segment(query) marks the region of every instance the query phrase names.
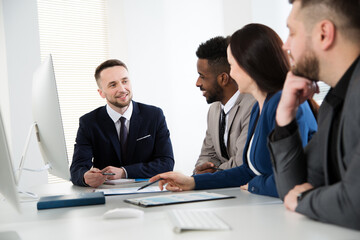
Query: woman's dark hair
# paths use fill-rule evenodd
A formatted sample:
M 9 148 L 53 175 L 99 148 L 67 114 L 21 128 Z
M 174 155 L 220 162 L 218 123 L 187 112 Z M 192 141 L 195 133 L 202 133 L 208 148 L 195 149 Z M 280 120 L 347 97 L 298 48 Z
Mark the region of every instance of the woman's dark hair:
M 239 65 L 256 83 L 262 91 L 272 94 L 282 89 L 287 73 L 289 70 L 290 66 L 287 54 L 283 51 L 282 47 L 283 43 L 279 36 L 270 28 L 261 24 L 249 24 L 232 34 L 230 41 L 230 47 L 232 55 Z

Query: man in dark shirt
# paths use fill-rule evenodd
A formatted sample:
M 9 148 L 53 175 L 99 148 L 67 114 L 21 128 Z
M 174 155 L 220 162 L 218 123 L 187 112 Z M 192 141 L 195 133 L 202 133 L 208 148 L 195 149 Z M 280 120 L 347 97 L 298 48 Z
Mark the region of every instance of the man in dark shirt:
M 279 195 L 284 201 L 285 206 L 290 210 L 299 212 L 317 220 L 360 230 L 360 107 L 360 58 L 360 1 L 356 0 L 289 0 L 293 5 L 287 24 L 290 32 L 284 47 L 289 53 L 293 69 L 288 74 L 277 110 L 276 119 L 277 125 L 274 131 L 269 137 L 269 146 L 272 157 L 276 182 Z M 319 109 L 318 123 L 319 129 L 304 150 L 301 146 L 295 116 L 299 104 L 311 97 L 319 90 L 316 84 L 319 79 L 332 87 Z

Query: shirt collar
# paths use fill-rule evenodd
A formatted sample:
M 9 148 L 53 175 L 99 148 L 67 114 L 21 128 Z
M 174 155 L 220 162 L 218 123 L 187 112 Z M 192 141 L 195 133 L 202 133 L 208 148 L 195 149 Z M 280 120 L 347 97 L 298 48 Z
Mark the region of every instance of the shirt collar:
M 239 97 L 240 93 L 239 91 L 235 91 L 237 92 L 229 99 L 225 105 L 222 105 L 221 103 L 221 107 L 224 111 L 226 115 L 232 108 L 235 104 L 238 97 Z
M 128 108 L 123 115 L 117 112 L 113 109 L 107 104 L 106 107 L 107 112 L 110 117 L 114 122 L 115 124 L 119 119 L 121 117 L 125 117 L 129 122 L 130 120 L 132 115 L 133 109 L 133 105 L 132 101 L 131 101 Z
M 345 98 L 346 94 L 350 81 L 352 75 L 358 62 L 359 62 L 360 56 L 352 63 L 352 64 L 344 74 L 334 88 L 331 89 L 326 97 L 326 101 L 327 100 L 330 102 L 332 102 L 330 98 L 333 98 L 330 96 L 333 96 L 343 101 Z

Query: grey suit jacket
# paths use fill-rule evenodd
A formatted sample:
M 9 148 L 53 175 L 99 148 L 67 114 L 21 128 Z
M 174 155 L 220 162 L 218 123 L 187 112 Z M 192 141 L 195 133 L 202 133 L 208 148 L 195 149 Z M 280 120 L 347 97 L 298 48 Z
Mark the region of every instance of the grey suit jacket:
M 301 144 L 300 138 L 297 133 L 287 138 L 274 142 L 269 138 L 269 146 L 272 157 L 277 188 L 279 195 L 282 199 L 295 185 L 307 182 L 313 185 L 315 189 L 306 194 L 303 199 L 299 202 L 296 211 L 317 220 L 356 229 L 360 229 L 360 106 L 360 62 L 358 62 L 350 80 L 342 111 L 340 118 L 340 124 L 337 145 L 332 147 L 336 147 L 338 153 L 337 157 L 341 181 L 332 185 L 328 184 L 331 177 L 328 172 L 329 134 L 334 111 L 333 107 L 325 101 L 321 105 L 318 118 L 318 131 L 303 151 Z
M 239 166 L 243 163 L 243 149 L 246 142 L 249 122 L 251 110 L 256 100 L 249 94 L 240 94 L 233 108 L 229 111 L 228 126 L 229 135 L 228 133 L 227 152 L 230 160 L 222 157 L 221 152 L 219 138 L 219 120 L 221 108 L 221 102 L 216 102 L 211 105 L 208 112 L 207 123 L 207 128 L 206 135 L 204 140 L 199 158 L 195 166 L 199 165 L 205 162 L 212 162 L 221 169 L 227 169 Z

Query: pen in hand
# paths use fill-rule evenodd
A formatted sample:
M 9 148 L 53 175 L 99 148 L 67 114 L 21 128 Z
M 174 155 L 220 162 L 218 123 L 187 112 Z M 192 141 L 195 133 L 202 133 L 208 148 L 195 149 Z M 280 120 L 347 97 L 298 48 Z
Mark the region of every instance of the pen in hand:
M 102 175 L 115 175 L 115 173 L 111 173 L 103 172 Z
M 146 184 L 139 188 L 137 191 L 141 190 L 145 188 L 158 182 L 165 179 L 161 178 L 159 178 L 159 179 L 153 182 L 149 183 Z

